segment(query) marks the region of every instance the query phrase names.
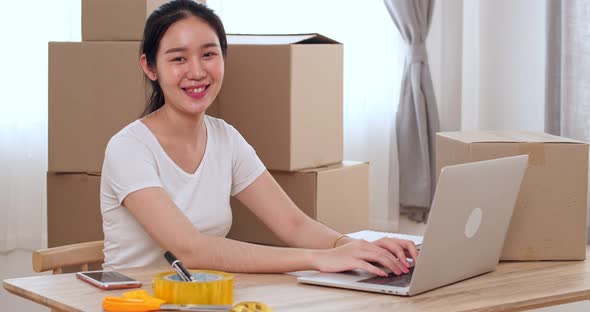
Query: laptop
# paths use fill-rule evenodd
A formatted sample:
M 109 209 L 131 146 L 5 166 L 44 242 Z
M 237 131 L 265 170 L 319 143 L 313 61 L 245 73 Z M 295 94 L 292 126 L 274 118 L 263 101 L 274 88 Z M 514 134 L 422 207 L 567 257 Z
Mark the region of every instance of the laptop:
M 398 276 L 391 273 L 386 277 L 377 276 L 362 270 L 355 270 L 337 273 L 320 273 L 316 272 L 298 277 L 298 281 L 303 283 L 406 296 L 410 296 L 493 271 L 498 263 L 515 204 L 528 162 L 528 155 L 516 156 L 450 166 L 443 168 L 439 177 L 426 228 L 417 260 L 409 273 Z M 378 232 L 372 232 L 373 236 Z

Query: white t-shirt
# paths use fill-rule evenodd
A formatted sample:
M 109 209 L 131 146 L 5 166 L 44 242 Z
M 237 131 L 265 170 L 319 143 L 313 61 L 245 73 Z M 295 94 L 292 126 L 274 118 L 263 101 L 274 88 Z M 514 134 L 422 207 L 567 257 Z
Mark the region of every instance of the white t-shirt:
M 104 241 L 105 269 L 114 269 L 166 263 L 162 249 L 144 230 L 127 208 L 121 205 L 126 196 L 135 191 L 149 187 L 162 187 L 178 207 L 201 233 L 224 237 L 229 231 L 232 221 L 230 198 L 244 189 L 263 173 L 266 169 L 251 146 L 247 143 L 237 130 L 220 119 L 205 116 L 204 121 L 207 131 L 207 142 L 203 158 L 195 173 L 189 174 L 179 167 L 174 162 L 166 153 L 150 130 L 138 119 L 123 129 L 112 138 L 107 145 L 102 172 L 100 201 L 103 221 Z

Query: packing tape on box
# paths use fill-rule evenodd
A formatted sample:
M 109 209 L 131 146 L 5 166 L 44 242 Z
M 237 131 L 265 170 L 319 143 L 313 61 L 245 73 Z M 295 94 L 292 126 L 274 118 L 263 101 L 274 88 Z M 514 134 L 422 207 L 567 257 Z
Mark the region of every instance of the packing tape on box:
M 233 294 L 234 278 L 232 274 L 218 271 L 202 270 L 189 270 L 196 281 L 190 282 L 182 281 L 175 271 L 162 272 L 153 276 L 153 283 L 154 295 L 158 298 L 165 300 L 167 303 L 178 304 L 202 304 L 229 305 L 233 305 Z

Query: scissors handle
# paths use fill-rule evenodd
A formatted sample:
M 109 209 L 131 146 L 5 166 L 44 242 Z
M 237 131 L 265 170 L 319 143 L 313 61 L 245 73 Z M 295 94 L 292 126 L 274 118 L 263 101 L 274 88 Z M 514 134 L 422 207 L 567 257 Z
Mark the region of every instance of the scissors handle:
M 143 312 L 159 310 L 160 306 L 160 303 L 153 301 L 148 301 L 140 299 L 127 298 L 115 297 L 107 297 L 103 299 L 103 310 L 110 312 Z

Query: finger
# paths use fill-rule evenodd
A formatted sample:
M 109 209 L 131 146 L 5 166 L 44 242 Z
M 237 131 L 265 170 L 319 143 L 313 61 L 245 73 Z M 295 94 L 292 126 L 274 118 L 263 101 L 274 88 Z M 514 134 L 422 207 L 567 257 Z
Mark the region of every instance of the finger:
M 406 241 L 401 240 L 391 239 L 384 239 L 377 242 L 379 246 L 386 249 L 392 253 L 399 261 L 405 268 L 409 268 L 412 266 L 407 262 L 405 252 L 403 246 L 407 245 Z M 405 273 L 408 270 L 404 270 Z
M 391 256 L 392 260 L 394 264 L 400 272 L 393 272 L 397 275 L 399 275 L 404 274 L 409 272 L 409 270 L 407 266 L 401 262 L 400 261 L 400 260 L 392 255 Z
M 405 268 L 410 268 L 411 266 L 407 261 L 405 253 L 405 251 L 402 247 L 398 246 L 395 246 L 392 251 L 392 252 L 395 256 L 401 263 L 401 264 L 405 266 Z
M 363 256 L 363 259 L 379 264 L 388 269 L 395 274 L 399 275 L 403 273 L 408 272 L 408 269 L 403 266 L 388 250 L 375 246 L 376 248 L 375 250 L 369 251 Z
M 385 277 L 389 275 L 384 271 L 377 267 L 365 261 L 359 261 L 357 265 L 357 268 L 364 270 L 373 274 Z
M 415 258 L 412 256 L 408 250 L 405 250 L 405 254 L 406 258 L 411 259 L 412 261 L 411 265 L 414 266 L 415 262 Z
M 405 246 L 406 252 L 411 259 L 412 259 L 415 265 L 416 261 L 418 255 L 418 251 L 416 246 L 414 242 L 409 240 L 407 240 Z
M 399 239 L 398 241 L 397 239 L 398 246 L 402 247 L 403 253 L 403 258 L 408 258 L 412 259 L 412 260 L 415 265 L 416 258 L 417 260 L 418 250 L 413 241 L 409 240 L 407 240 Z M 396 256 L 400 257 L 398 253 L 396 251 Z M 406 259 L 403 260 L 406 260 L 401 262 L 408 263 Z

